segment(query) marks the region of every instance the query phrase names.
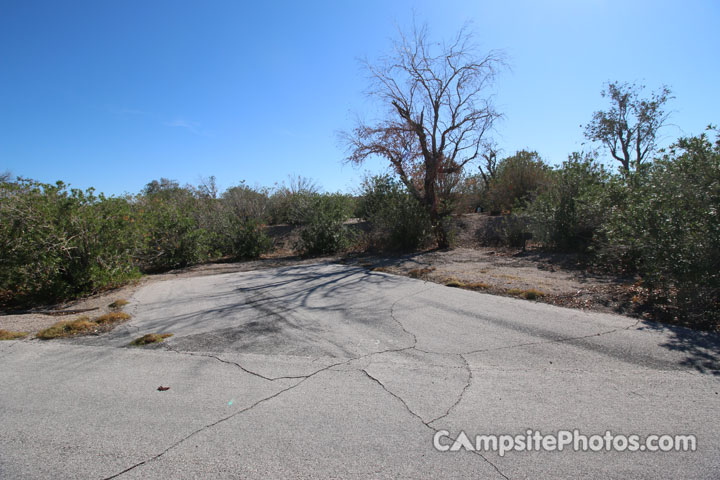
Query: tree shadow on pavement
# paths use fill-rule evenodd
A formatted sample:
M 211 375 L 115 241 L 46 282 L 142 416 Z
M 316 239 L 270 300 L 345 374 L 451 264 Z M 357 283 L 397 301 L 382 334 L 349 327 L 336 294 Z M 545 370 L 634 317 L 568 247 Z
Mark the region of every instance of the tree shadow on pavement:
M 720 337 L 717 333 L 698 331 L 683 327 L 674 325 L 649 322 L 645 322 L 641 330 L 645 329 L 657 331 L 666 335 L 667 340 L 659 345 L 669 350 L 685 354 L 685 359 L 679 364 L 693 369 L 701 373 L 711 374 L 720 377 Z

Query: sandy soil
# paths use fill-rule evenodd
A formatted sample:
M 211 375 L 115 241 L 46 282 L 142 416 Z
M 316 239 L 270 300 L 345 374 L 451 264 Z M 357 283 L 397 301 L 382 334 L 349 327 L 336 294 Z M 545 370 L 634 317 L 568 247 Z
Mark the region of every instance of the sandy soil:
M 635 279 L 624 279 L 590 274 L 580 266 L 572 255 L 549 254 L 531 249 L 525 252 L 505 249 L 481 247 L 472 248 L 460 247 L 450 250 L 425 252 L 400 257 L 362 256 L 352 261 L 368 268 L 443 284 L 494 294 L 525 298 L 529 296 L 534 300 L 561 306 L 616 313 L 635 314 L 635 306 L 631 300 Z

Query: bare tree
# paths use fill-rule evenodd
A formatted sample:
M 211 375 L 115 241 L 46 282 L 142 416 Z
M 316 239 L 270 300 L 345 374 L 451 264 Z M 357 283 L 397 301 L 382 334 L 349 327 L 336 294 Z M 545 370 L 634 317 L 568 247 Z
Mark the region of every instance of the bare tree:
M 213 199 L 217 199 L 219 191 L 217 185 L 215 176 L 211 175 L 210 177 L 200 177 L 200 182 L 197 188 L 197 194 L 202 197 L 207 198 Z
M 479 166 L 480 174 L 483 180 L 484 185 L 486 192 L 490 187 L 490 183 L 493 178 L 495 178 L 497 171 L 497 157 L 499 150 L 492 144 L 488 144 L 481 156 L 482 156 L 483 161 Z
M 623 173 L 628 174 L 633 168 L 636 172 L 656 148 L 657 131 L 665 124 L 670 114 L 662 110 L 667 101 L 672 98 L 670 89 L 664 85 L 658 92 L 652 92 L 649 98 L 640 98 L 640 94 L 644 87 L 633 84 L 613 82 L 608 84 L 601 94 L 610 100 L 610 110 L 594 112 L 591 123 L 585 126 L 585 135 L 589 140 L 599 142 L 609 150 L 613 158 L 620 162 Z
M 349 148 L 348 161 L 359 164 L 372 156 L 379 156 L 388 160 L 399 178 L 426 209 L 431 218 L 437 246 L 443 248 L 449 246 L 448 232 L 444 219 L 451 213 L 447 196 L 460 179 L 464 168 L 479 157 L 484 138 L 499 115 L 494 108 L 487 90 L 491 85 L 499 68 L 504 65 L 502 56 L 495 51 L 480 56 L 474 45 L 471 33 L 464 27 L 449 44 L 432 43 L 428 37 L 427 27 L 414 28 L 411 35 L 400 34 L 391 55 L 383 59 L 376 65 L 365 62 L 372 80 L 370 95 L 378 99 L 387 110 L 383 118 L 372 124 L 361 123 L 350 133 L 345 135 Z
M 310 178 L 299 175 L 291 175 L 288 176 L 288 186 L 283 185 L 280 189 L 285 191 L 289 194 L 317 194 L 321 190 L 316 181 Z

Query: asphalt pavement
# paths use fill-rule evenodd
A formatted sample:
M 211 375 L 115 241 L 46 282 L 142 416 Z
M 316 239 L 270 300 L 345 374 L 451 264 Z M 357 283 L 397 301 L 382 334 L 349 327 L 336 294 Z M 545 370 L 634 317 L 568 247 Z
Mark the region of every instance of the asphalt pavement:
M 83 478 L 96 479 L 275 478 L 510 478 L 720 478 L 720 336 L 625 317 L 560 308 L 540 303 L 482 294 L 349 266 L 321 263 L 309 265 L 152 282 L 135 292 L 125 309 L 133 319 L 105 335 L 48 341 L 0 341 L 0 479 Z M 696 451 L 577 451 L 573 448 L 498 452 L 491 448 L 473 449 L 476 435 L 525 436 L 577 430 L 579 436 L 605 435 L 693 435 Z M 131 340 L 147 333 L 173 333 L 163 344 L 141 348 L 127 347 Z

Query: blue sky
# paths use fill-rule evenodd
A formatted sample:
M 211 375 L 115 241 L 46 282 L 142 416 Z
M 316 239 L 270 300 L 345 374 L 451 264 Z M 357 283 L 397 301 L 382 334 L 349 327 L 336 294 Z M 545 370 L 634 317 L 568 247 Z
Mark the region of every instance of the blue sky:
M 666 83 L 673 91 L 671 126 L 664 131 L 666 145 L 679 136 L 700 133 L 707 124 L 720 121 L 720 57 L 720 1 L 666 1 L 565 0 L 531 1 L 303 1 L 273 2 L 215 1 L 66 1 L 0 0 L 0 171 L 49 182 L 61 179 L 79 188 L 93 187 L 108 194 L 136 193 L 148 182 L 161 176 L 196 185 L 201 177 L 215 175 L 223 189 L 245 180 L 248 184 L 271 186 L 295 173 L 314 179 L 328 191 L 353 191 L 366 171 L 382 172 L 386 165 L 378 160 L 359 168 L 343 164 L 344 148 L 338 141 L 337 131 L 351 129 L 356 115 L 365 116 L 376 109 L 363 94 L 369 84 L 358 58 L 374 59 L 388 52 L 398 27 L 405 29 L 414 21 L 427 24 L 432 38 L 449 39 L 467 20 L 472 22 L 478 43 L 485 49 L 504 49 L 511 67 L 495 83 L 495 105 L 505 118 L 496 125 L 495 140 L 506 154 L 522 148 L 537 150 L 547 162 L 558 164 L 572 151 L 582 149 L 582 128 L 594 111 L 606 106 L 599 92 L 607 80 L 638 81 L 653 90 Z

